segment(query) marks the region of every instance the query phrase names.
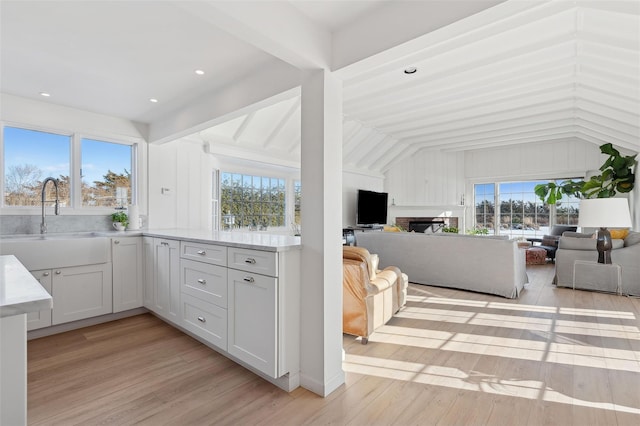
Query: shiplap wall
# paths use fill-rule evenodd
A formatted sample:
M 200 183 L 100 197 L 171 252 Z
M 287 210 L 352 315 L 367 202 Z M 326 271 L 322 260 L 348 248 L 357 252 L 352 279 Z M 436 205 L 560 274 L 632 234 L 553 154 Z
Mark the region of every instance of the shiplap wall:
M 149 150 L 149 203 L 150 207 L 149 228 L 182 228 L 211 229 L 211 204 L 212 172 L 216 165 L 213 157 L 204 153 L 200 144 L 180 140 L 159 145 L 151 144 Z M 167 189 L 163 194 L 162 188 Z
M 500 148 L 466 151 L 464 160 L 465 164 L 464 172 L 465 178 L 476 181 L 489 179 L 489 181 L 504 180 L 583 177 L 586 171 L 598 169 L 606 158 L 600 151 L 599 146 L 591 143 L 578 140 L 570 140 L 516 145 Z
M 452 152 L 430 151 L 425 150 L 417 153 L 401 163 L 396 165 L 387 171 L 384 187 L 389 194 L 390 200 L 395 200 L 395 204 L 399 206 L 425 206 L 429 205 L 444 206 L 453 206 L 459 204 L 464 190 L 464 152 Z

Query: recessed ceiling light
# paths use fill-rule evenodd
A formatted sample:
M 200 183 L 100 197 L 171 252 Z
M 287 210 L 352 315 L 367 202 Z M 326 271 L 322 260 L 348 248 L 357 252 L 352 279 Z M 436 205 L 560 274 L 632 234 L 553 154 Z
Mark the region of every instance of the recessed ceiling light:
M 195 69 L 195 73 L 198 75 L 204 75 L 205 73 L 206 72 L 200 69 L 197 69 L 196 71 Z
M 149 101 L 153 103 L 157 103 L 158 101 L 158 100 L 154 98 L 150 98 Z
M 40 92 L 40 95 L 44 97 L 50 97 L 51 95 L 49 93 L 45 92 Z
M 417 68 L 413 66 L 409 67 L 407 67 L 404 71 L 405 74 L 413 74 L 417 72 Z

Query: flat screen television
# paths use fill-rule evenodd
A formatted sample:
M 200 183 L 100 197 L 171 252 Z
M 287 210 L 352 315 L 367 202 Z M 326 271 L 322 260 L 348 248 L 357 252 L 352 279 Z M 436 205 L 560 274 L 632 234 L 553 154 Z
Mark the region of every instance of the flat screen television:
M 356 225 L 367 225 L 386 224 L 387 220 L 388 197 L 388 193 L 364 190 L 360 189 L 357 195 L 357 210 Z

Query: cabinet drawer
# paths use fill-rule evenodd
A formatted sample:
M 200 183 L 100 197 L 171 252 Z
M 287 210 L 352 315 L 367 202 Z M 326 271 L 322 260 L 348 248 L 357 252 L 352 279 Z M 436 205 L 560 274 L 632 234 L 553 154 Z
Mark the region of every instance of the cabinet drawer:
M 227 266 L 227 248 L 223 246 L 188 242 L 181 241 L 181 258 L 193 260 L 223 266 Z
M 182 326 L 189 331 L 223 350 L 227 351 L 227 310 L 201 300 L 186 294 L 182 294 Z
M 255 273 L 276 277 L 278 276 L 277 265 L 277 253 L 264 251 L 236 248 L 229 248 L 229 267 L 232 268 Z
M 224 308 L 227 308 L 227 270 L 225 267 L 198 262 L 190 260 L 181 259 L 181 287 L 182 293 L 187 294 Z

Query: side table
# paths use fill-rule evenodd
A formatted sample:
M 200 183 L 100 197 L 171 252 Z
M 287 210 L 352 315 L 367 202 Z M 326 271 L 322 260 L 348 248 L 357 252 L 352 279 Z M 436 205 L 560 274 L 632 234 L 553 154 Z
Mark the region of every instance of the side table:
M 580 289 L 600 291 L 616 293 L 622 295 L 622 279 L 621 266 L 617 264 L 603 264 L 593 261 L 575 260 L 573 272 L 573 289 Z

